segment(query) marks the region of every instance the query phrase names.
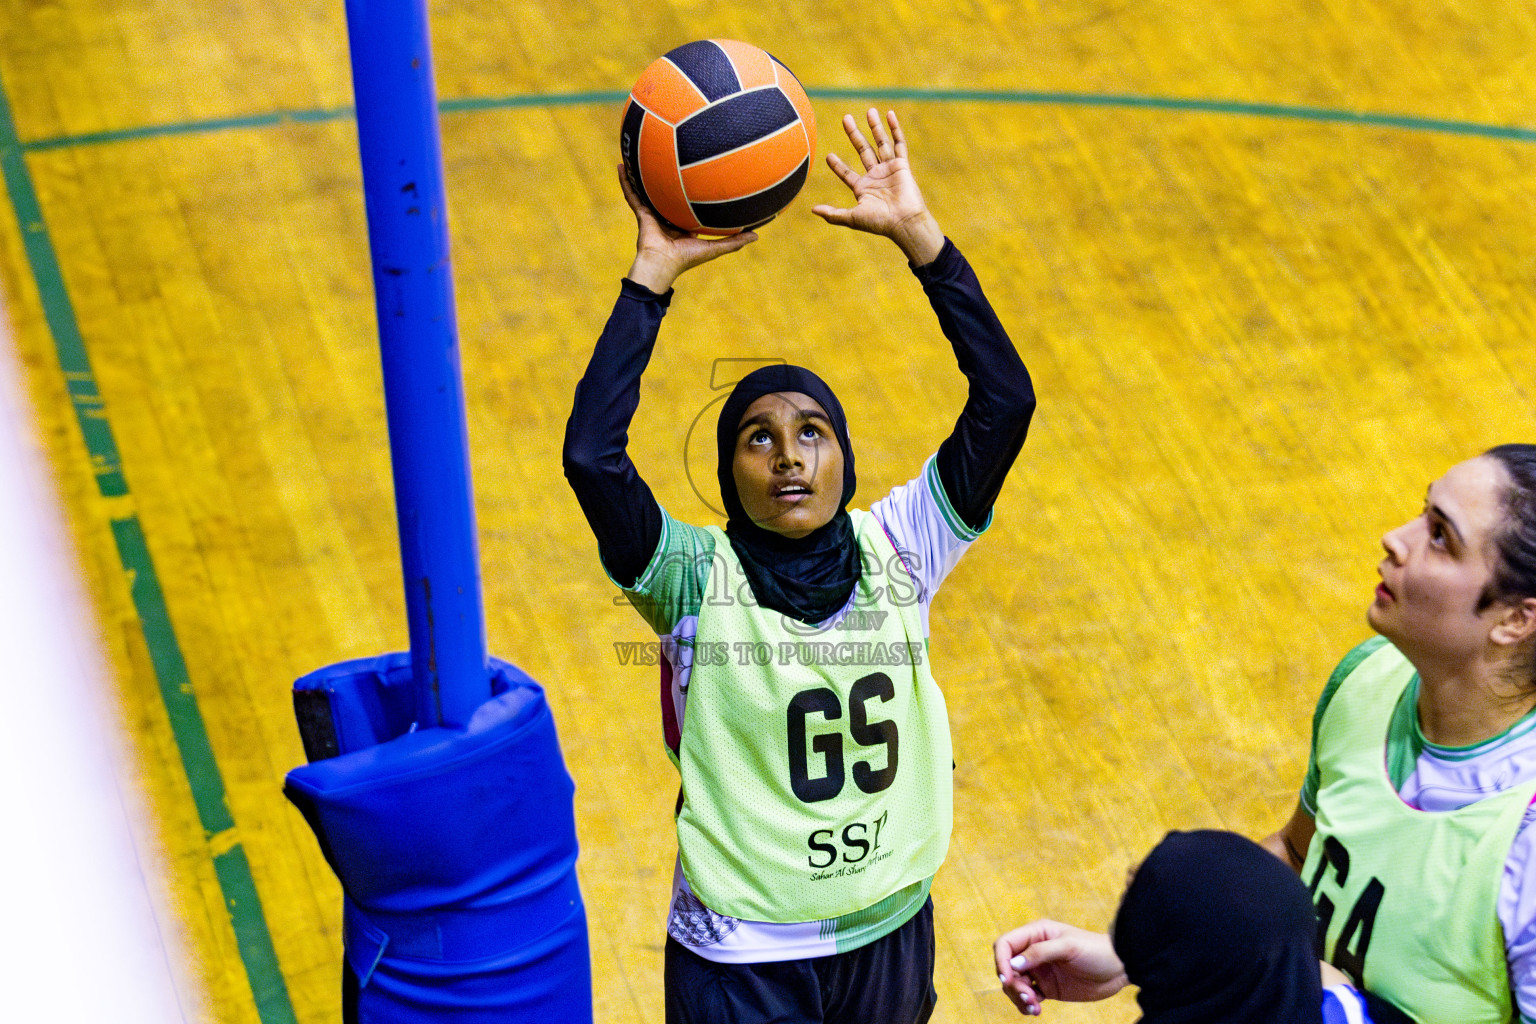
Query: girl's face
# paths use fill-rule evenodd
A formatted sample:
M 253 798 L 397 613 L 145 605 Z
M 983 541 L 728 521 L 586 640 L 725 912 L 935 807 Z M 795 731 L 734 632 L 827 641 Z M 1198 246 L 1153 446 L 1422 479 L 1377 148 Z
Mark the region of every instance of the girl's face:
M 1510 482 L 1502 465 L 1492 458 L 1478 457 L 1460 463 L 1430 485 L 1422 514 L 1382 537 L 1386 555 L 1378 566 L 1382 580 L 1366 616 L 1371 627 L 1395 643 L 1416 664 L 1456 665 L 1485 652 L 1493 628 L 1506 609 L 1497 601 L 1479 612 L 1478 603 L 1492 576 L 1496 554 L 1492 539 L 1504 520 L 1503 499 Z
M 744 412 L 738 430 L 732 464 L 733 477 L 742 507 L 754 524 L 794 540 L 803 537 L 831 521 L 841 507 L 843 483 L 843 455 L 829 419 L 822 407 L 810 397 L 800 392 L 779 392 L 759 397 Z

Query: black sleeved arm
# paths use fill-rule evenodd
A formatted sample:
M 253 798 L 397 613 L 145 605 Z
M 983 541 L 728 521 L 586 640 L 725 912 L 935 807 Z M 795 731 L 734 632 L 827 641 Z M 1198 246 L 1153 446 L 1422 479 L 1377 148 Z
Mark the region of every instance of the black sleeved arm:
M 979 531 L 985 524 L 1007 474 L 1022 447 L 1037 402 L 1030 375 L 982 291 L 970 265 L 949 240 L 933 262 L 914 268 L 969 386 L 967 400 L 952 431 L 938 449 L 935 465 L 952 506 L 966 524 Z
M 661 296 L 625 278 L 619 296 L 577 389 L 563 444 L 563 469 L 598 543 L 600 559 L 608 573 L 620 586 L 631 587 L 639 578 L 654 555 L 662 534 L 663 514 L 649 487 L 640 477 L 627 452 L 628 428 L 639 402 L 639 382 L 649 360 L 673 292 Z
M 597 541 L 604 568 L 620 586 L 634 585 L 654 555 L 662 533 L 662 510 L 627 454 L 627 431 L 639 401 L 639 382 L 647 365 L 672 294 L 660 295 L 626 279 L 577 390 L 563 445 L 563 469 Z M 985 297 L 969 264 L 949 241 L 934 261 L 915 270 L 969 383 L 968 399 L 950 436 L 938 447 L 937 467 L 951 505 L 967 524 L 980 530 L 1023 443 L 1036 402 L 1029 374 Z

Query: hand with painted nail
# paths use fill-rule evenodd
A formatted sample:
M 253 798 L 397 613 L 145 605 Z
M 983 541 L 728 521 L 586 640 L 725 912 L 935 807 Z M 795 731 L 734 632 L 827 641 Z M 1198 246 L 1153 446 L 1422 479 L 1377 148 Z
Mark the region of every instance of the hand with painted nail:
M 1081 1002 L 1102 1000 L 1116 994 L 1128 983 L 1123 965 L 1114 950 L 1108 935 L 1045 919 L 1041 919 L 1009 931 L 997 939 L 994 949 L 999 978 L 1004 991 L 1023 1015 L 1039 1015 L 1043 999 Z

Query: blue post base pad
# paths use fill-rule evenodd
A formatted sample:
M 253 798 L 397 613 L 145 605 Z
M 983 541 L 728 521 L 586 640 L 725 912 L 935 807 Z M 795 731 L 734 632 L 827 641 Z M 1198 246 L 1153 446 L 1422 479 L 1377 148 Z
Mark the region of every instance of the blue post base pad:
M 492 659 L 492 698 L 477 708 L 464 730 L 440 727 L 407 731 L 411 669 L 407 653 L 333 665 L 298 680 L 295 691 L 326 696 L 341 753 L 290 771 L 285 793 L 305 815 L 345 890 L 345 958 L 359 980 L 360 1024 L 435 1024 L 445 1019 L 472 1024 L 557 1021 L 586 1024 L 592 1020 L 590 967 L 585 916 L 575 876 L 574 786 L 566 770 L 543 689 L 512 665 Z

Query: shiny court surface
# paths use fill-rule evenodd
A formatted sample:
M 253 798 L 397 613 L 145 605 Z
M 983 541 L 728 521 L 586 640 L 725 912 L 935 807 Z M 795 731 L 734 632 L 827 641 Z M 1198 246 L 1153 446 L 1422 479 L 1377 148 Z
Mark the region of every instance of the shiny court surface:
M 1012 1020 L 989 956 L 997 932 L 1040 915 L 1101 927 L 1112 913 L 1125 870 L 1169 828 L 1219 826 L 1261 836 L 1289 815 L 1305 764 L 1312 704 L 1331 665 L 1363 637 L 1381 532 L 1417 512 L 1425 485 L 1454 462 L 1502 440 L 1536 440 L 1533 327 L 1536 19 L 1528 7 L 1482 0 L 1453 6 L 1343 0 L 1308 5 L 1019 3 L 561 5 L 467 2 L 432 10 L 491 649 L 546 684 L 575 782 L 600 1022 L 661 1020 L 661 941 L 674 846 L 669 821 L 677 780 L 661 749 L 654 668 L 623 663 L 620 644 L 647 639 L 642 621 L 615 599 L 558 463 L 569 398 L 632 253 L 633 225 L 614 184 L 620 97 L 650 58 L 694 37 L 745 38 L 775 53 L 811 90 L 824 143 L 845 154 L 836 120 L 873 102 L 899 110 L 930 207 L 971 261 L 1035 377 L 1041 408 L 990 529 L 948 581 L 933 610 L 933 658 L 956 732 L 956 831 L 937 885 L 939 1023 Z M 282 774 L 303 759 L 288 700 L 292 678 L 325 664 L 402 647 L 405 628 L 341 3 L 0 0 L 1 154 L 8 200 L 0 220 L 0 272 L 45 447 L 64 493 L 145 787 L 159 813 L 172 894 L 220 1023 L 339 1020 L 340 893 L 302 820 L 280 795 Z M 808 210 L 842 187 L 819 167 L 798 202 L 747 251 L 684 277 L 645 383 L 630 450 L 664 505 L 678 518 L 715 523 L 709 453 L 688 443 L 719 359 L 787 358 L 826 376 L 850 413 L 864 507 L 917 472 L 959 413 L 965 382 L 894 246 L 823 225 Z M 1106 1005 L 1047 1007 L 1061 1022 L 1134 1020 L 1129 993 Z

